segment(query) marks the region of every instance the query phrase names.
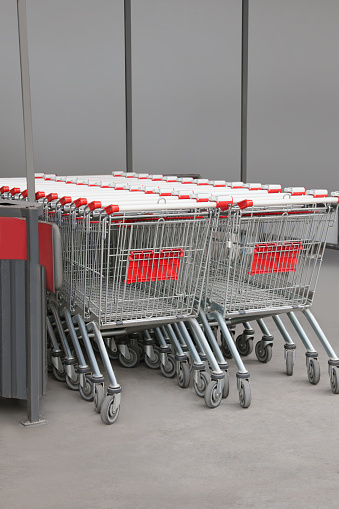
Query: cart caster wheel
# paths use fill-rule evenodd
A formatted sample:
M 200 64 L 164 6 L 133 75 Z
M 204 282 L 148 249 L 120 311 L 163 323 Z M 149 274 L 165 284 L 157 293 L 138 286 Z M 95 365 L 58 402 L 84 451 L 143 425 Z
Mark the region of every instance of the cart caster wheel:
M 120 353 L 119 354 L 119 361 L 122 366 L 128 368 L 132 368 L 138 365 L 140 360 L 138 349 L 132 346 L 127 347 L 129 348 L 130 358 L 128 359 L 125 357 Z
M 339 382 L 337 368 L 333 367 L 332 369 L 331 367 L 331 372 L 330 379 L 331 389 L 334 394 L 339 394 Z
M 203 398 L 205 394 L 206 389 L 210 381 L 210 377 L 208 373 L 204 371 L 200 371 L 202 372 L 199 372 L 199 380 L 198 384 L 194 379 L 193 384 L 193 386 L 195 391 L 198 396 Z
M 54 365 L 52 368 L 52 372 L 55 379 L 60 382 L 64 382 L 66 379 L 66 373 L 64 372 L 60 372 Z
M 79 392 L 81 397 L 86 401 L 90 402 L 94 400 L 93 389 L 93 384 L 90 380 L 86 379 L 85 382 L 84 386 L 83 387 L 80 383 L 79 386 Z
M 168 353 L 166 361 L 166 365 L 160 364 L 160 368 L 161 372 L 165 377 L 170 378 L 174 378 L 176 374 L 176 370 L 175 359 L 173 355 Z
M 204 397 L 207 407 L 211 408 L 215 408 L 219 406 L 221 402 L 222 398 L 222 391 L 218 392 L 217 393 L 218 387 L 218 382 L 215 380 L 211 380 L 207 386 L 205 392 Z
M 96 341 L 95 340 L 91 341 L 91 342 L 93 349 L 96 353 L 100 353 L 99 347 L 97 345 Z M 107 344 L 106 347 L 107 349 Z
M 265 347 L 263 341 L 259 341 L 256 343 L 255 350 L 256 356 L 259 361 L 263 363 L 267 363 L 271 360 L 272 356 L 272 345 L 268 343 Z
M 105 343 L 106 350 L 108 355 L 111 360 L 118 360 L 119 358 L 119 352 L 117 351 L 112 350 L 109 346 Z
M 143 350 L 142 346 L 138 345 L 137 347 L 139 354 L 139 360 L 140 362 L 145 360 L 146 355 L 145 354 L 144 350 Z
M 320 366 L 318 360 L 314 358 L 310 358 L 308 362 L 307 369 L 308 379 L 311 384 L 315 385 L 319 383 L 320 379 Z
M 114 406 L 114 396 L 110 395 L 107 395 L 104 399 L 101 406 L 100 415 L 102 420 L 104 424 L 110 425 L 114 423 L 117 419 L 119 415 L 120 409 L 120 405 L 116 408 L 115 412 L 113 408 Z
M 179 370 L 177 373 L 177 377 L 178 385 L 182 388 L 186 388 L 189 386 L 190 382 L 190 372 L 189 365 L 185 362 L 180 362 L 179 365 Z
M 294 358 L 293 351 L 289 350 L 287 350 L 286 353 L 286 373 L 288 376 L 292 376 L 293 374 L 294 362 Z
M 250 406 L 251 402 L 251 390 L 249 381 L 245 379 L 244 379 L 240 381 L 239 396 L 239 401 L 242 408 L 247 408 Z
M 96 412 L 99 413 L 100 413 L 103 400 L 104 400 L 104 390 L 103 386 L 99 384 L 95 384 L 94 395 L 94 407 Z
M 52 373 L 53 369 L 52 357 L 51 355 L 52 351 L 51 348 L 48 348 L 47 351 L 47 362 L 48 372 L 51 373 Z
M 187 359 L 187 363 L 189 367 L 190 373 L 192 370 L 193 364 L 192 359 L 189 353 L 190 352 L 186 352 Z
M 79 385 L 78 376 L 74 382 L 71 377 L 69 377 L 66 373 L 66 378 L 65 380 L 67 385 L 71 390 L 75 391 L 79 390 Z
M 236 338 L 236 346 L 238 351 L 240 355 L 244 356 L 248 356 L 252 351 L 253 349 L 253 337 L 247 337 L 246 335 L 242 334 Z
M 154 353 L 155 359 L 151 359 L 148 355 L 145 355 L 144 360 L 145 363 L 148 368 L 153 369 L 159 369 L 161 363 L 160 360 L 159 352 L 158 351 L 154 349 Z
M 227 344 L 223 339 L 221 343 L 221 348 L 222 354 L 223 354 L 225 358 L 230 359 L 232 358 L 232 355 L 230 349 L 229 349 Z
M 222 398 L 225 399 L 229 396 L 229 376 L 227 371 L 225 371 L 225 375 L 222 392 Z

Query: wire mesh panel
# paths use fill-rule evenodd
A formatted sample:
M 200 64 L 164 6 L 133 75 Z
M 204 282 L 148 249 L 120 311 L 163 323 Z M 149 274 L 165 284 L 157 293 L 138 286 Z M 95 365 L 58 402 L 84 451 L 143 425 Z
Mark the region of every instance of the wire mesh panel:
M 112 326 L 137 322 L 141 320 L 150 321 L 159 318 L 164 320 L 195 315 L 201 298 L 202 280 L 205 274 L 207 261 L 206 256 L 211 236 L 212 221 L 216 218 L 217 212 L 178 212 L 131 214 L 120 216 L 109 216 L 103 213 L 95 214 L 80 214 L 75 211 L 68 214 L 60 214 L 58 219 L 63 239 L 64 283 L 61 296 L 73 309 L 80 308 L 85 317 L 95 317 L 102 326 Z
M 247 312 L 266 310 L 276 311 L 287 307 L 311 305 L 322 259 L 329 225 L 334 220 L 335 210 L 330 207 L 317 206 L 290 209 L 287 211 L 271 208 L 262 209 L 254 207 L 251 211 L 232 210 L 228 216 L 220 219 L 218 228 L 212 239 L 210 267 L 206 295 L 206 304 L 221 308 L 225 316 Z

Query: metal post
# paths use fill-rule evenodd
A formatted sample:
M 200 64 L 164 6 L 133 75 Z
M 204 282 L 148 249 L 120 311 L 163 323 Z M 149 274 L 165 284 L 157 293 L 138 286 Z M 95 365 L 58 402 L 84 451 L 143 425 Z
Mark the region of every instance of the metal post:
M 125 47 L 125 107 L 126 129 L 126 172 L 133 172 L 133 158 L 132 135 L 132 66 L 131 59 L 132 61 L 131 50 L 131 0 L 124 0 L 124 25 Z
M 35 201 L 35 183 L 33 149 L 32 118 L 31 108 L 30 85 L 28 50 L 27 25 L 26 6 L 26 0 L 17 0 L 17 7 L 18 29 L 19 41 L 20 63 L 21 79 L 22 101 L 23 113 L 24 135 L 25 148 L 26 170 L 28 201 Z
M 25 210 L 27 233 L 27 253 L 26 276 L 26 322 L 27 326 L 26 333 L 26 359 L 27 373 L 26 377 L 27 399 L 28 420 L 22 424 L 27 425 L 42 423 L 46 421 L 39 418 L 40 375 L 39 362 L 39 345 L 38 341 L 40 337 L 39 331 L 38 310 L 40 304 L 38 298 L 44 298 L 39 291 L 39 258 L 38 213 L 38 209 L 34 206 Z
M 248 101 L 248 43 L 249 9 L 249 0 L 242 0 L 242 46 L 241 69 L 241 181 L 247 182 L 247 123 Z

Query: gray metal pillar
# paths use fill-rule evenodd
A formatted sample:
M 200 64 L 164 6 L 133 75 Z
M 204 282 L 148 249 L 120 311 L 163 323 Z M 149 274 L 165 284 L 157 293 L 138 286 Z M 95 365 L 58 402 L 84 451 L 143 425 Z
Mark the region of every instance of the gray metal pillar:
M 249 15 L 249 0 L 242 0 L 242 46 L 241 69 L 241 181 L 247 182 L 247 123 L 248 101 L 248 37 Z
M 24 210 L 23 212 L 26 218 L 27 238 L 26 290 L 26 362 L 27 370 L 26 379 L 28 420 L 22 424 L 27 425 L 39 424 L 47 421 L 39 418 L 40 375 L 39 362 L 39 338 L 41 337 L 39 333 L 39 309 L 41 305 L 38 298 L 46 298 L 39 290 L 39 245 L 38 222 L 39 208 L 33 206 Z
M 132 66 L 131 59 L 132 61 L 131 48 L 131 0 L 124 0 L 124 26 L 125 48 L 125 107 L 126 129 L 126 172 L 133 172 L 133 157 L 132 134 Z
M 28 201 L 35 201 L 35 182 L 34 169 L 33 146 L 32 121 L 30 86 L 28 51 L 27 24 L 26 5 L 26 0 L 17 0 L 17 10 L 18 26 L 19 44 L 20 60 L 21 82 L 23 115 L 24 133 L 25 150 L 26 168 Z

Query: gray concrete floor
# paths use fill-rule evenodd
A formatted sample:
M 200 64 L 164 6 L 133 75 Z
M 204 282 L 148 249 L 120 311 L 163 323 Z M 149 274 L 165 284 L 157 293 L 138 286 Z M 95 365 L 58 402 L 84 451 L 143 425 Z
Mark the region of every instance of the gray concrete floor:
M 309 385 L 306 374 L 304 349 L 296 337 L 297 347 L 294 377 L 287 377 L 284 370 L 283 341 L 272 322 L 268 319 L 267 323 L 276 337 L 272 362 L 265 365 L 258 363 L 253 352 L 245 362 L 251 374 L 252 406 L 246 410 L 239 407 L 234 362 L 230 362 L 230 396 L 216 409 L 210 410 L 191 388 L 180 389 L 175 380 L 166 379 L 157 371 L 148 370 L 144 364 L 130 371 L 115 364 L 116 375 L 123 388 L 123 396 L 119 420 L 112 426 L 103 425 L 92 404 L 84 402 L 77 393 L 49 377 L 47 394 L 41 401 L 41 413 L 49 422 L 43 426 L 24 428 L 19 423 L 25 419 L 25 403 L 0 399 L 0 507 L 5 508 L 94 508 L 110 509 L 215 508 L 337 508 L 339 491 L 338 429 L 339 415 L 339 396 L 331 393 L 327 371 L 327 358 L 317 339 L 309 334 L 320 354 L 321 380 L 317 386 Z M 339 352 L 339 311 L 337 293 L 339 286 L 339 251 L 326 251 L 313 310 L 334 348 Z M 302 316 L 306 331 L 310 330 Z

